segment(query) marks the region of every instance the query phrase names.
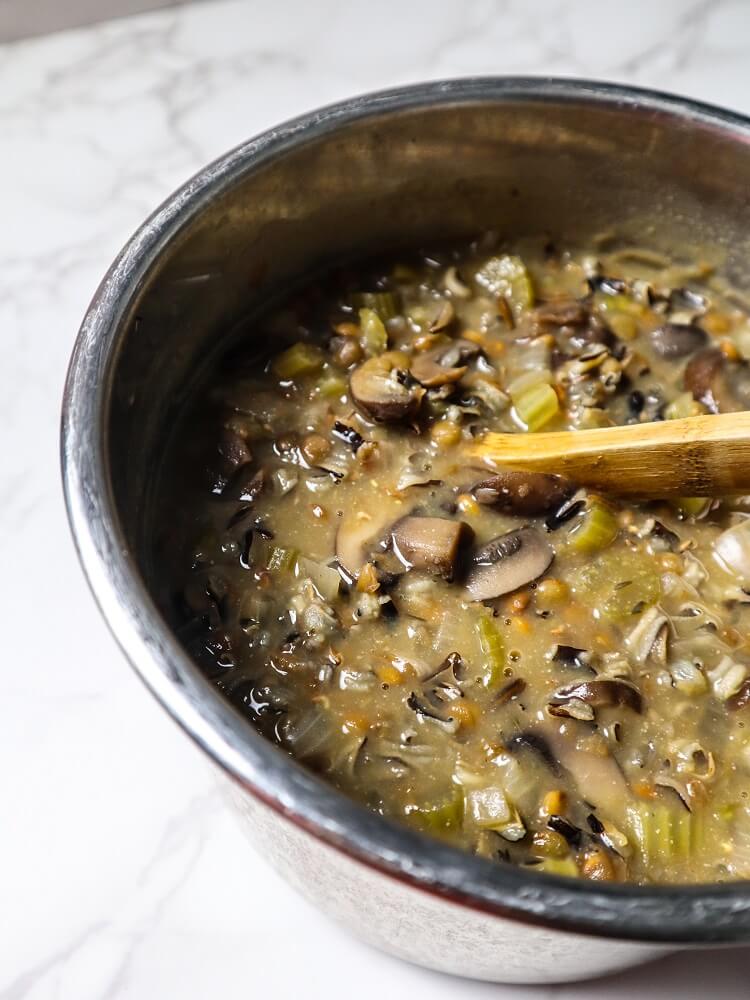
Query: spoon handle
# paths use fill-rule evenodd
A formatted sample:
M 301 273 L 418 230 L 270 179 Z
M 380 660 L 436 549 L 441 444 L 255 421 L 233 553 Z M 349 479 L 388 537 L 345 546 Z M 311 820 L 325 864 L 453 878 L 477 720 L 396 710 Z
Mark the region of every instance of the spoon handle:
M 582 486 L 616 495 L 649 498 L 719 496 L 750 492 L 750 412 L 738 412 L 588 430 L 522 434 L 488 433 L 477 439 L 469 453 L 491 467 L 560 474 Z

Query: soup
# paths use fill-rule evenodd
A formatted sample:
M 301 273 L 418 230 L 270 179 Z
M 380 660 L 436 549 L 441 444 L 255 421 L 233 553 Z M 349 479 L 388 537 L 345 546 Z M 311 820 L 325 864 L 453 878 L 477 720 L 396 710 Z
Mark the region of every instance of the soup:
M 587 492 L 556 476 L 484 470 L 467 458 L 467 443 L 487 429 L 522 433 L 607 426 L 750 408 L 750 323 L 743 301 L 700 263 L 670 262 L 638 250 L 583 252 L 534 241 L 503 247 L 490 236 L 466 246 L 325 275 L 253 323 L 253 339 L 241 340 L 210 373 L 172 438 L 160 501 L 155 553 L 162 577 L 164 606 L 185 646 L 240 713 L 284 749 L 370 809 L 493 860 L 569 876 L 640 882 L 720 881 L 750 876 L 750 596 L 750 498 L 631 503 Z M 270 345 L 272 356 L 258 360 L 256 343 Z

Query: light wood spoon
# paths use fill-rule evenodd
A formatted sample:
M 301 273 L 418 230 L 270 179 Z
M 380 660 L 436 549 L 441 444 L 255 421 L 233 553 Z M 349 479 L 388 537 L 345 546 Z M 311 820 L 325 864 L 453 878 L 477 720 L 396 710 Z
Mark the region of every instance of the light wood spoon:
M 588 430 L 521 434 L 488 432 L 472 443 L 469 453 L 491 468 L 552 473 L 567 477 L 581 486 L 616 495 L 647 498 L 686 497 L 711 497 L 750 492 L 750 411 L 721 414 Z

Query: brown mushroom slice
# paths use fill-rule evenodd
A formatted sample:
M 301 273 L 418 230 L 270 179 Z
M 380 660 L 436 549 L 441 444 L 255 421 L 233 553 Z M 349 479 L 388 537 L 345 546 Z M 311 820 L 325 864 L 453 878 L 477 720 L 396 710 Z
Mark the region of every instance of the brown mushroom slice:
M 466 588 L 472 600 L 479 601 L 489 600 L 511 592 L 535 580 L 547 570 L 554 557 L 554 549 L 539 532 L 531 526 L 511 531 L 488 542 L 475 553 L 466 581 Z
M 343 571 L 352 579 L 356 578 L 369 555 L 398 515 L 400 504 L 389 498 L 383 497 L 381 503 L 367 512 L 365 517 L 361 512 L 350 510 L 346 511 L 338 527 L 335 545 L 336 558 Z
M 403 353 L 394 351 L 382 354 L 369 359 L 353 370 L 350 379 L 351 398 L 364 415 L 375 421 L 399 421 L 414 416 L 418 410 L 425 392 L 423 387 L 412 382 L 407 371 L 408 358 Z
M 443 301 L 429 328 L 431 332 L 435 333 L 447 329 L 453 322 L 456 316 L 454 306 L 450 300 L 443 300 Z
M 464 363 L 479 354 L 479 347 L 470 341 L 457 339 L 415 356 L 409 369 L 413 377 L 424 386 L 431 388 L 458 381 L 468 371 Z
M 407 516 L 396 523 L 391 532 L 394 551 L 403 564 L 409 569 L 424 570 L 450 579 L 454 574 L 462 542 L 469 540 L 473 535 L 471 528 L 464 522 L 438 517 Z
M 542 473 L 502 470 L 476 483 L 470 491 L 479 503 L 490 505 L 523 516 L 533 516 L 547 513 L 558 508 L 574 491 L 573 485 L 568 481 L 558 476 Z
M 668 322 L 652 331 L 649 335 L 651 345 L 656 353 L 661 357 L 667 359 L 679 359 L 695 352 L 705 345 L 707 338 L 705 331 L 698 326 L 693 324 Z
M 218 449 L 231 468 L 235 469 L 247 464 L 252 461 L 252 453 L 244 437 L 236 431 L 229 428 L 224 428 L 221 434 Z
M 737 692 L 728 699 L 725 703 L 727 707 L 730 711 L 739 711 L 750 706 L 750 680 L 746 680 Z
M 571 299 L 561 298 L 551 300 L 538 306 L 532 313 L 533 319 L 542 325 L 551 327 L 576 326 L 582 326 L 589 322 L 590 310 L 584 302 L 578 299 Z
M 730 362 L 719 348 L 708 347 L 696 354 L 687 364 L 684 374 L 684 385 L 696 400 L 702 403 L 713 413 L 738 411 L 750 409 L 750 366 L 746 361 Z
M 639 714 L 643 711 L 642 695 L 635 686 L 621 679 L 600 679 L 585 681 L 568 685 L 557 690 L 549 701 L 548 709 L 551 715 L 569 715 L 565 708 L 572 702 L 583 703 L 593 709 L 620 706 L 626 707 Z M 573 718 L 580 718 L 577 714 Z
M 582 729 L 576 722 L 565 720 L 558 730 L 553 724 L 543 730 L 551 752 L 574 781 L 580 795 L 589 803 L 619 826 L 626 825 L 626 807 L 631 798 L 627 782 L 615 758 L 611 755 L 603 738 L 595 733 L 589 733 L 584 744 L 578 736 Z

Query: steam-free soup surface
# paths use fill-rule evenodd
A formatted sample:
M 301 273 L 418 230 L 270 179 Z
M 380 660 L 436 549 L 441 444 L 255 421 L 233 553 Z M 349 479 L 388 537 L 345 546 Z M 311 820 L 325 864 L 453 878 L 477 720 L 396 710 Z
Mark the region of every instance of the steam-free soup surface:
M 750 407 L 750 325 L 742 302 L 699 262 L 672 262 L 634 251 L 588 255 L 534 242 L 514 249 L 485 240 L 472 246 L 327 276 L 263 319 L 211 375 L 174 437 L 156 551 L 167 609 L 185 645 L 249 723 L 367 807 L 495 861 L 588 879 L 678 882 L 727 880 L 750 876 L 750 647 L 747 634 L 750 581 L 750 498 L 628 504 L 586 492 L 555 476 L 492 472 L 470 464 L 464 445 L 486 429 L 527 433 L 659 420 Z M 259 342 L 272 353 L 258 361 Z

